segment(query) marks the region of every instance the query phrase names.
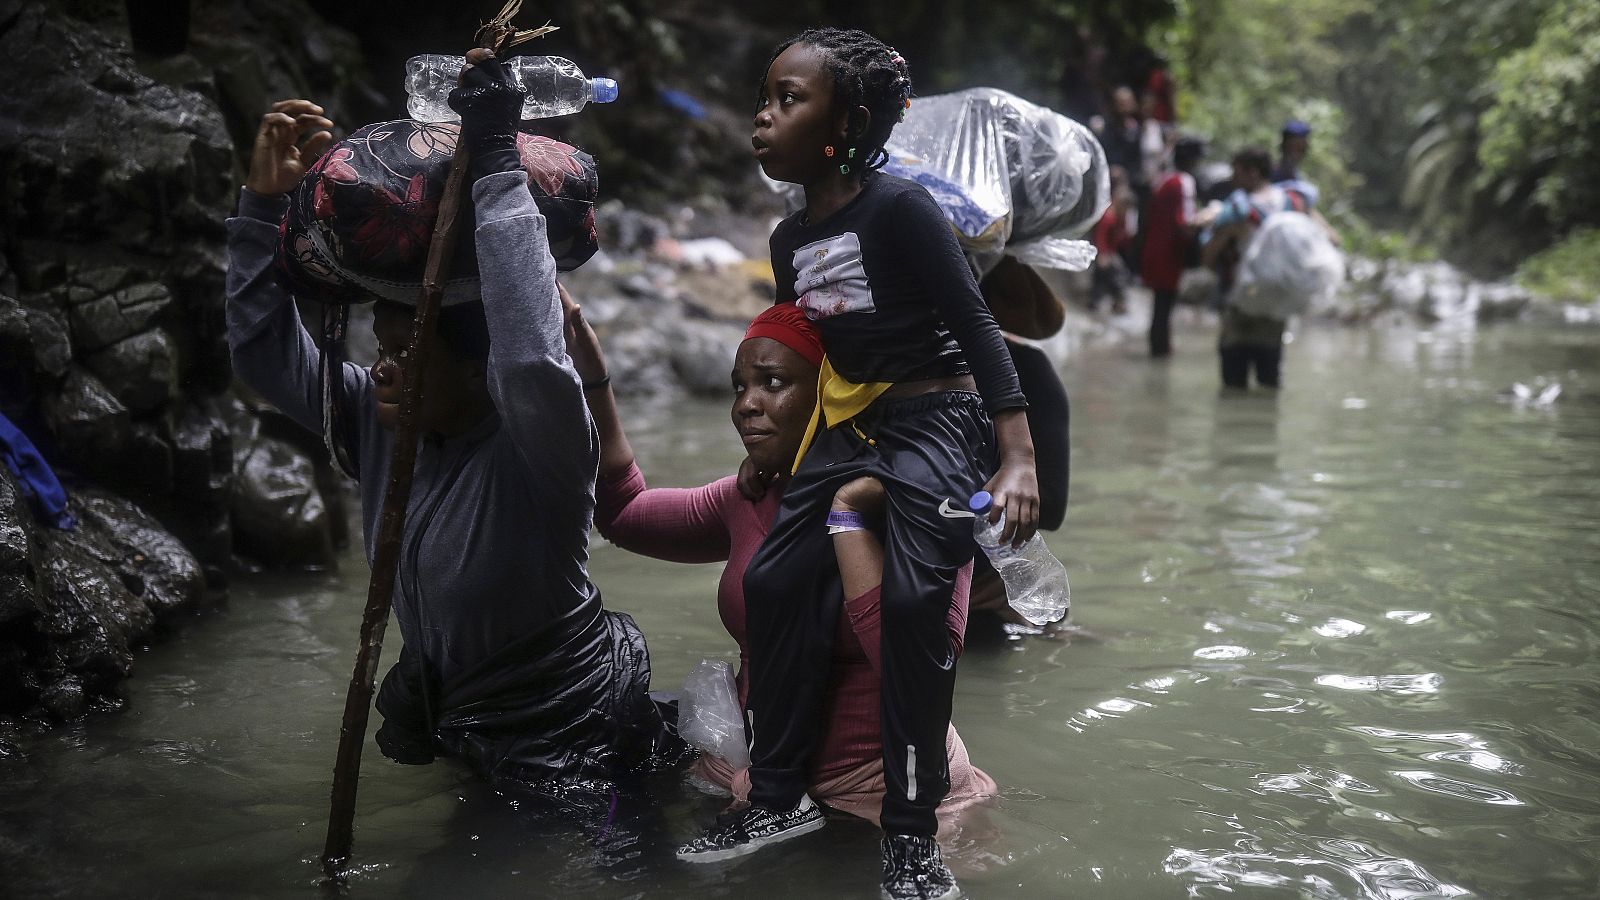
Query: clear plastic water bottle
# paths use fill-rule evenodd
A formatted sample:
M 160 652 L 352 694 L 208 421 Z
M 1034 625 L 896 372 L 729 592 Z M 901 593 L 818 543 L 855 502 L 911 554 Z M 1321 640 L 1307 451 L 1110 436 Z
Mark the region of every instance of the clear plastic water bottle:
M 1061 621 L 1070 609 L 1070 587 L 1065 569 L 1037 533 L 1019 548 L 1000 540 L 1005 524 L 1004 513 L 995 524 L 988 521 L 987 516 L 993 505 L 992 495 L 986 491 L 980 491 L 971 497 L 968 507 L 974 516 L 974 534 L 976 541 L 1003 580 L 1009 605 L 1032 625 L 1041 626 Z
M 522 121 L 573 114 L 589 102 L 606 103 L 614 101 L 618 95 L 618 83 L 608 78 L 589 78 L 571 61 L 558 57 L 536 56 L 514 56 L 505 61 L 511 76 L 527 93 L 521 113 Z M 409 116 L 416 121 L 432 123 L 459 121 L 459 116 L 448 104 L 448 95 L 457 85 L 465 62 L 463 57 L 428 54 L 412 57 L 406 64 L 405 89 L 408 95 L 407 108 Z

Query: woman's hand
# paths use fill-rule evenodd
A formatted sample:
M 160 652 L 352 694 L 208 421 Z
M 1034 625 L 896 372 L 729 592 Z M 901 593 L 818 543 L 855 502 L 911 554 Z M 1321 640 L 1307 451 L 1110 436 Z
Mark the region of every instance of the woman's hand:
M 558 291 L 564 313 L 564 332 L 567 351 L 581 380 L 587 384 L 598 382 L 608 375 L 608 367 L 597 336 L 582 314 L 580 305 L 574 301 L 564 287 L 558 283 Z
M 515 82 L 505 64 L 486 48 L 473 48 L 466 56 L 459 84 L 448 96 L 448 103 L 461 117 L 461 143 L 470 153 L 470 167 L 473 180 L 503 171 L 514 171 L 522 165 L 516 141 L 521 109 L 527 92 Z M 540 189 L 536 178 L 529 183 L 536 196 Z
M 254 143 L 245 187 L 254 193 L 271 196 L 285 193 L 293 189 L 313 162 L 331 143 L 333 122 L 322 115 L 324 109 L 308 100 L 294 99 L 277 102 L 263 117 Z
M 740 465 L 736 484 L 741 495 L 750 502 L 758 502 L 764 497 L 770 484 L 778 478 L 780 473 L 762 470 L 747 456 Z

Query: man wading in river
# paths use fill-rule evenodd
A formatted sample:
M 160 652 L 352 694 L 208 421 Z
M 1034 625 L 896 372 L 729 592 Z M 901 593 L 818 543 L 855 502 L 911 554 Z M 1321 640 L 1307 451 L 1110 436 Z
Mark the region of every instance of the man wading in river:
M 568 270 L 593 255 L 594 162 L 568 146 L 515 131 L 523 94 L 491 56 L 472 68 L 449 100 L 462 115 L 461 138 L 471 153 L 472 206 L 439 322 L 439 342 L 425 370 L 417 460 L 393 605 L 405 646 L 381 687 L 376 707 L 386 719 L 376 738 L 385 755 L 404 763 L 425 763 L 442 754 L 461 758 L 500 789 L 605 810 L 615 778 L 646 759 L 660 722 L 648 697 L 648 659 L 642 635 L 627 616 L 605 611 L 585 568 L 599 446 L 577 375 L 565 351 L 552 245 Z M 228 331 L 237 375 L 301 425 L 330 435 L 359 481 L 369 563 L 389 464 L 411 318 L 433 221 L 456 138 L 456 126 L 395 122 L 366 127 L 333 147 L 307 172 L 308 161 L 331 142 L 330 123 L 310 101 L 280 101 L 262 120 L 237 218 L 228 220 Z M 302 325 L 290 293 L 331 304 L 374 301 L 379 360 L 370 370 L 345 362 L 320 380 L 321 355 Z

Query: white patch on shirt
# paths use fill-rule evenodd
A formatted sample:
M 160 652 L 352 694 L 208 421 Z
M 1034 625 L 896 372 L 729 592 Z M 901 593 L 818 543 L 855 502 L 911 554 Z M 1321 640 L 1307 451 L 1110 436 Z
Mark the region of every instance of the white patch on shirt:
M 875 312 L 875 306 L 865 273 L 859 237 L 851 231 L 803 246 L 794 253 L 793 264 L 798 276 L 794 287 L 799 305 L 810 319 L 815 320 L 852 312 Z

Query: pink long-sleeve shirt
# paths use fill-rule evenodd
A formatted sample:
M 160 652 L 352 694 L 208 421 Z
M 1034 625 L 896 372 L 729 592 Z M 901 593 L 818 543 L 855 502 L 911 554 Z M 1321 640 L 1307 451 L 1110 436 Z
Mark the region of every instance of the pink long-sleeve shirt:
M 737 681 L 741 702 L 746 701 L 748 653 L 743 582 L 746 569 L 776 518 L 782 491 L 771 489 L 761 501 L 751 502 L 740 496 L 733 476 L 696 488 L 648 488 L 637 464 L 619 475 L 601 475 L 597 482 L 595 524 L 601 534 L 623 549 L 660 559 L 688 563 L 726 562 L 717 593 L 719 616 L 739 647 L 740 663 Z M 847 599 L 834 646 L 824 736 L 813 762 L 812 784 L 827 782 L 881 759 L 879 654 L 880 650 L 879 592 L 875 589 L 860 597 Z M 947 622 L 952 644 L 959 655 L 964 639 L 972 567 L 970 562 L 958 572 Z

